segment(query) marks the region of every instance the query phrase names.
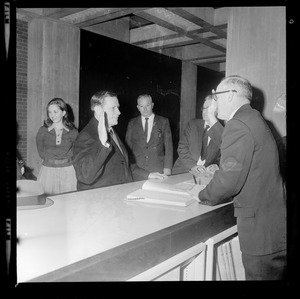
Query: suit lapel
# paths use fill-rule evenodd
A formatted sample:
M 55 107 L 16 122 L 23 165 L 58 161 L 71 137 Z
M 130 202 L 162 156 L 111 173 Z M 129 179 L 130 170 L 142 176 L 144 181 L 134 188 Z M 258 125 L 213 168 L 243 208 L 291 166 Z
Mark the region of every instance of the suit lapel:
M 214 143 L 212 139 L 211 138 L 207 149 L 207 154 L 206 161 L 205 165 L 209 165 L 211 161 L 215 158 L 216 154 L 218 151 L 219 150 L 215 143 Z M 204 120 L 201 120 L 203 121 L 197 123 L 198 129 L 198 134 L 203 137 L 204 133 Z M 199 147 L 201 153 L 202 145 L 202 137 L 201 140 L 199 142 Z
M 135 122 L 136 127 L 135 131 L 141 139 L 139 140 L 143 140 L 146 144 L 147 142 L 146 137 L 144 133 L 144 130 L 142 122 L 142 117 L 141 116 L 137 117 L 137 119 L 136 124 Z
M 123 152 L 123 154 L 116 143 L 112 140 L 112 142 L 113 142 L 116 149 L 116 153 L 119 155 L 120 155 L 124 158 L 125 158 L 126 163 L 127 167 L 129 165 L 128 156 L 126 148 L 123 143 L 119 137 L 116 133 L 115 131 L 115 135 Z
M 124 154 L 123 155 L 118 146 L 114 141 L 113 138 L 110 137 L 110 141 L 115 149 L 116 153 L 116 154 L 120 155 L 125 158 L 125 159 L 127 166 L 129 165 L 128 162 L 128 155 L 125 147 L 123 143 L 120 139 L 117 133 L 114 130 L 114 135 L 115 135 L 117 139 Z M 89 125 L 89 129 L 88 129 L 91 135 L 100 143 L 101 143 L 98 136 L 98 120 L 94 117 L 93 117 L 90 122 Z
M 212 139 L 210 139 L 210 140 L 207 151 L 207 157 L 206 161 L 208 163 L 206 163 L 207 165 L 211 164 L 211 160 L 212 161 L 215 159 L 216 155 L 217 154 L 219 150 L 218 146 L 214 143 Z
M 149 140 L 148 144 L 149 144 L 153 141 L 154 135 L 154 133 L 157 128 L 158 125 L 159 127 L 159 120 L 156 115 L 154 115 L 153 124 Z
M 201 122 L 197 122 L 197 133 L 196 131 L 197 136 L 195 136 L 195 140 L 199 140 L 199 156 L 202 148 L 202 142 L 204 131 L 204 121 L 202 120 Z M 197 137 L 199 136 L 203 136 L 201 138 Z

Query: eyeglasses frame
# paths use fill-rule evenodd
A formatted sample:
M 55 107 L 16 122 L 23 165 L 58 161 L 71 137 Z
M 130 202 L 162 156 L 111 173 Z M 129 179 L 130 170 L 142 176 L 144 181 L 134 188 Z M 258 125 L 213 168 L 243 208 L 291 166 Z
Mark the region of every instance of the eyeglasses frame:
M 212 96 L 215 102 L 216 100 L 217 102 L 217 97 L 214 95 L 221 94 L 231 92 L 233 92 L 237 93 L 237 90 L 231 89 L 232 90 L 228 90 L 217 92 L 212 92 Z

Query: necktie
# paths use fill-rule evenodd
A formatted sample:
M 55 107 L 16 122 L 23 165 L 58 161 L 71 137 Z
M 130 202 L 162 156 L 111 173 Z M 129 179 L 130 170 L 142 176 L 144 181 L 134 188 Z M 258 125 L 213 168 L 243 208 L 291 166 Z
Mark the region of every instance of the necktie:
M 123 155 L 123 152 L 116 136 L 114 133 L 115 132 L 111 129 L 110 128 L 109 133 L 111 137 L 114 141 L 120 150 Z
M 144 131 L 146 139 L 147 142 L 148 128 L 148 119 L 150 118 L 146 117 L 145 120 L 145 127 Z
M 207 154 L 208 140 L 208 131 L 209 127 L 208 124 L 205 128 L 202 141 L 201 155 L 201 159 L 204 160 L 207 158 Z

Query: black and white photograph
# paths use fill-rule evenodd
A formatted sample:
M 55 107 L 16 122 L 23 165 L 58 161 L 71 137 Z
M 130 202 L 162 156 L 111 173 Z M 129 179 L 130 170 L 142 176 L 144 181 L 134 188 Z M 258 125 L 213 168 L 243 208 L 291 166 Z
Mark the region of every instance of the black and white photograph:
M 26 6 L 26 1 L 8 1 L 3 4 L 4 20 L 3 53 L 8 79 L 16 81 L 9 85 L 5 100 L 15 101 L 16 123 L 16 145 L 6 162 L 6 182 L 12 189 L 5 194 L 5 226 L 6 274 L 14 288 L 59 284 L 127 282 L 126 287 L 136 282 L 160 283 L 193 282 L 193 287 L 222 286 L 233 282 L 238 287 L 252 281 L 276 281 L 275 287 L 285 287 L 292 279 L 289 266 L 289 257 L 295 255 L 295 247 L 289 250 L 289 238 L 293 244 L 298 235 L 297 230 L 288 231 L 288 219 L 297 221 L 295 213 L 288 214 L 289 177 L 287 173 L 287 119 L 286 108 L 287 90 L 287 34 L 294 21 L 287 13 L 286 0 L 271 6 L 212 6 L 201 6 L 201 2 L 189 7 L 81 7 L 84 3 L 58 7 L 52 5 Z M 16 158 L 16 180 L 13 167 Z

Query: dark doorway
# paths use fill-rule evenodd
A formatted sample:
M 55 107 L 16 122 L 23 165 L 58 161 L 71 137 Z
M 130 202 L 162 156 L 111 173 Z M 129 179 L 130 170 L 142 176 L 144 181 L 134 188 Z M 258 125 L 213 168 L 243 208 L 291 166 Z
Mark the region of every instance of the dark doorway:
M 198 66 L 197 73 L 197 96 L 196 113 L 196 117 L 198 118 L 202 118 L 202 113 L 200 108 L 201 108 L 204 102 L 205 97 L 210 94 L 211 94 L 212 90 L 212 89 L 216 89 L 217 86 L 224 77 L 224 73 L 212 70 L 202 67 Z

